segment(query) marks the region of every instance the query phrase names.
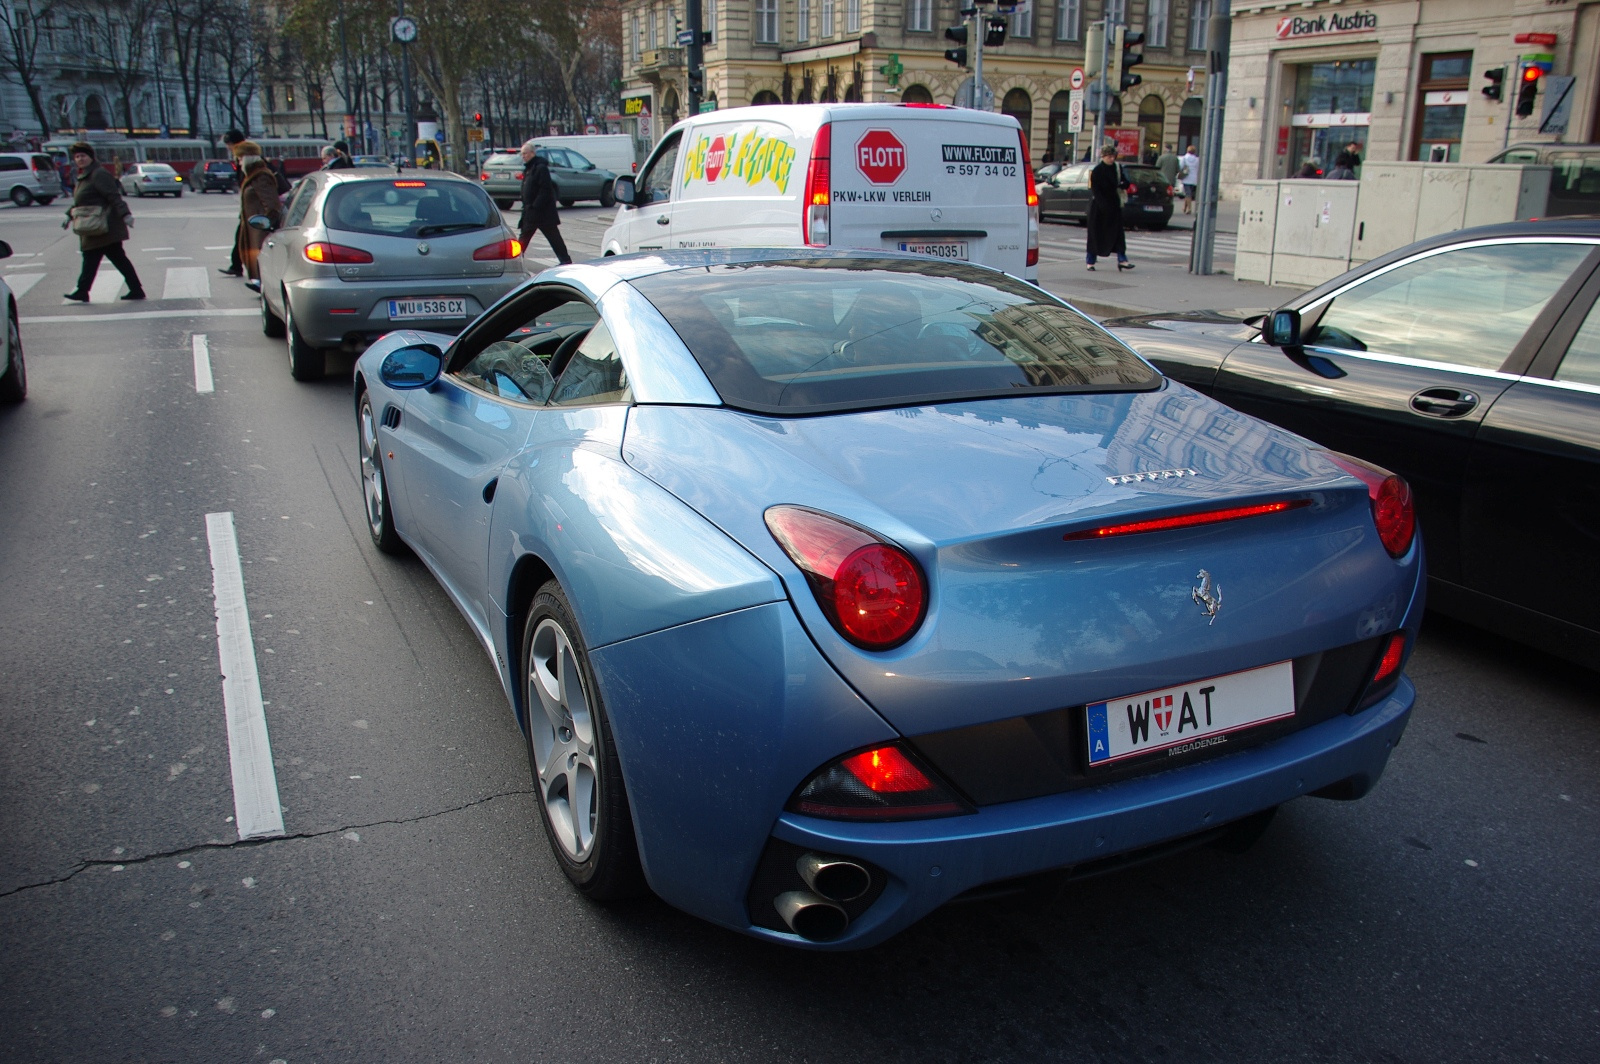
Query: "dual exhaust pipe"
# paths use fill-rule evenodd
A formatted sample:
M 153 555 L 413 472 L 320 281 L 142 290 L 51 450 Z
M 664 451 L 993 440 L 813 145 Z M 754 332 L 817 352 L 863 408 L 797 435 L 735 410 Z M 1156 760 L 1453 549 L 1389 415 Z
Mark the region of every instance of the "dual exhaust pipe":
M 807 853 L 797 860 L 795 869 L 810 889 L 790 891 L 778 895 L 774 902 L 777 912 L 793 933 L 810 941 L 828 941 L 843 935 L 850 923 L 850 917 L 843 904 L 861 898 L 872 886 L 872 876 L 862 865 L 847 859 Z

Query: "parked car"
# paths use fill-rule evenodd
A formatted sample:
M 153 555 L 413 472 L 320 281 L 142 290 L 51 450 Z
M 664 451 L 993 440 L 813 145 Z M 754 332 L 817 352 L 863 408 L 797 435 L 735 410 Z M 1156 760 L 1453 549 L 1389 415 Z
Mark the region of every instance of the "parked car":
M 267 336 L 286 338 L 291 374 L 299 381 L 323 376 L 327 348 L 359 349 L 394 328 L 425 328 L 442 333 L 458 330 L 526 278 L 520 242 L 481 188 L 469 180 L 449 173 L 412 171 L 403 175 L 350 168 L 312 173 L 299 181 L 287 202 L 281 227 L 267 238 L 260 255 L 262 329 Z
M 597 167 L 578 152 L 559 147 L 544 146 L 536 149 L 536 154 L 545 159 L 556 188 L 557 199 L 562 207 L 571 207 L 579 200 L 596 199 L 602 207 L 612 207 L 615 202 L 613 190 L 616 173 Z M 519 152 L 492 155 L 483 165 L 480 181 L 501 209 L 509 209 L 519 200 L 525 164 Z
M 624 205 L 602 238 L 603 255 L 667 248 L 762 246 L 834 246 L 909 252 L 945 260 L 981 263 L 1031 281 L 1038 277 L 1038 211 L 1026 142 L 1015 117 L 969 109 L 872 103 L 835 103 L 733 108 L 694 115 L 671 127 L 635 177 L 617 177 L 616 198 Z
M 1403 481 L 1234 411 L 1162 376 L 1090 320 L 1036 287 L 988 268 L 878 252 L 756 248 L 671 251 L 551 268 L 452 337 L 408 330 L 381 338 L 356 363 L 354 402 L 368 531 L 379 551 L 416 553 L 454 600 L 488 651 L 524 733 L 540 818 L 556 863 L 579 892 L 601 901 L 648 888 L 689 913 L 756 937 L 802 947 L 849 948 L 875 944 L 964 892 L 1048 869 L 1092 871 L 1208 838 L 1247 843 L 1279 804 L 1303 795 L 1357 798 L 1375 783 L 1407 722 L 1415 692 L 1400 670 L 1421 619 L 1424 566 Z
M 0 276 L 0 314 L 4 315 L 4 341 L 0 348 L 0 366 L 4 367 L 0 372 L 0 404 L 13 405 L 25 400 L 27 389 L 26 369 L 15 297 L 4 279 Z M 14 251 L 7 242 L 0 240 L 0 259 L 10 258 Z
M 1592 668 L 1600 661 L 1600 571 L 1594 564 L 1600 534 L 1600 220 L 1574 218 L 1515 223 L 1449 232 L 1394 251 L 1297 297 L 1283 308 L 1299 327 L 1264 339 L 1258 319 L 1245 323 L 1216 314 L 1150 315 L 1107 324 L 1167 374 L 1239 409 L 1394 470 L 1411 482 L 1429 555 L 1430 607 L 1518 641 L 1525 641 Z
M 519 201 L 524 170 L 524 164 L 519 152 L 501 152 L 490 155 L 484 162 L 481 169 L 480 181 L 486 193 L 490 195 L 496 206 L 504 210 L 509 210 Z
M 1539 143 L 1513 145 L 1489 159 L 1490 163 L 1543 164 L 1552 166 L 1551 182 L 1545 217 L 1600 213 L 1600 144 L 1570 144 Z
M 191 180 L 199 194 L 214 191 L 228 193 L 238 192 L 239 185 L 238 174 L 232 162 L 227 160 L 208 160 L 196 167 L 191 173 Z
M 35 202 L 46 206 L 63 193 L 63 186 L 54 162 L 48 155 L 40 153 L 0 153 L 0 192 L 18 207 L 25 207 Z
M 574 151 L 598 167 L 620 174 L 628 174 L 637 171 L 637 160 L 634 138 L 628 134 L 588 134 L 584 135 L 555 135 L 532 138 L 537 147 L 557 147 Z
M 1173 212 L 1174 189 L 1157 168 L 1132 164 L 1119 164 L 1124 226 L 1162 230 L 1169 222 Z M 1089 181 L 1094 164 L 1080 163 L 1065 167 L 1048 179 L 1037 184 L 1041 217 L 1060 217 L 1086 224 L 1091 195 Z
M 120 180 L 125 194 L 141 197 L 149 195 L 169 195 L 180 198 L 183 193 L 183 179 L 172 166 L 164 163 L 139 162 L 128 164 L 124 167 Z

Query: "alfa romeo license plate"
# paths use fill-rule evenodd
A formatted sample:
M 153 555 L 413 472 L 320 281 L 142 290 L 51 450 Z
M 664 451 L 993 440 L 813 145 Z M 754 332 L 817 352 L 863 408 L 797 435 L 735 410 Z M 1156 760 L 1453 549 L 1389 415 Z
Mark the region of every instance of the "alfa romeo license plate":
M 388 316 L 391 321 L 422 319 L 462 318 L 467 314 L 465 298 L 424 297 L 408 299 L 396 299 L 388 301 Z
M 964 241 L 929 242 L 921 241 L 902 241 L 897 244 L 900 251 L 954 260 L 968 260 L 968 244 Z
M 1089 760 L 1091 768 L 1162 750 L 1173 756 L 1227 744 L 1228 734 L 1295 715 L 1292 662 L 1286 662 L 1091 704 L 1086 707 Z

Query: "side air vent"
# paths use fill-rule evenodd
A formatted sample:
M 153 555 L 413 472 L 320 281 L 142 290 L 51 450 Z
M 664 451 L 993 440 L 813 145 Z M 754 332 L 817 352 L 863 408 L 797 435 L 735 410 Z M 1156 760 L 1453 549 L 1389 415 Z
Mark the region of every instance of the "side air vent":
M 399 408 L 391 404 L 386 406 L 383 414 L 382 421 L 383 426 L 391 430 L 397 429 L 401 420 L 401 412 Z

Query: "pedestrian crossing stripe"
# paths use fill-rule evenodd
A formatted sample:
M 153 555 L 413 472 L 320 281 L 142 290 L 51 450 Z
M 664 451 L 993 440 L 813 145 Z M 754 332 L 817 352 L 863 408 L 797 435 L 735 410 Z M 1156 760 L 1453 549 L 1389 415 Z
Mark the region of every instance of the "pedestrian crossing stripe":
M 24 296 L 39 282 L 44 278 L 45 274 L 41 273 L 15 274 L 5 277 L 5 282 L 12 291 L 14 298 L 20 299 Z

